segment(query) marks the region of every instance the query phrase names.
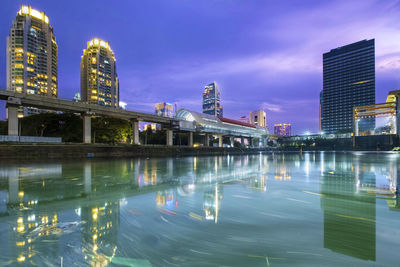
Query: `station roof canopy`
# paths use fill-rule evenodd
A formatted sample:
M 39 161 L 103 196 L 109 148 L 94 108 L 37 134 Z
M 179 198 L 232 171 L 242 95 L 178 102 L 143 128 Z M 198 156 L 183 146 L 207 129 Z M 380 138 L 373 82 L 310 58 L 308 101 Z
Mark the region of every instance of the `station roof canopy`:
M 175 117 L 176 119 L 188 122 L 192 122 L 194 126 L 196 132 L 200 132 L 209 133 L 230 135 L 234 136 L 253 137 L 259 137 L 264 136 L 269 134 L 268 129 L 263 127 L 261 127 L 227 118 L 218 117 L 185 109 L 180 109 L 176 112 Z

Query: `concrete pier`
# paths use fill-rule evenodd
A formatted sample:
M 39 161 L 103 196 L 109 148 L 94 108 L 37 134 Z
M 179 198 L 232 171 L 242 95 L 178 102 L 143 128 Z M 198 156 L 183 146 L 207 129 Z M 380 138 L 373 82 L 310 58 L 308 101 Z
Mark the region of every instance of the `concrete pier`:
M 220 135 L 218 137 L 218 147 L 223 147 L 223 137 L 224 136 Z
M 18 107 L 16 106 L 9 105 L 7 106 L 8 112 L 8 135 L 11 136 L 16 136 L 20 135 L 18 133 Z
M 166 145 L 168 146 L 172 146 L 173 144 L 173 131 L 171 130 L 166 130 Z
M 88 115 L 85 114 L 81 117 L 83 117 L 83 143 L 91 143 L 91 117 Z
M 139 121 L 133 121 L 131 122 L 132 126 L 132 143 L 138 145 L 140 144 L 139 137 Z
M 193 146 L 193 132 L 189 132 L 188 135 L 188 146 Z

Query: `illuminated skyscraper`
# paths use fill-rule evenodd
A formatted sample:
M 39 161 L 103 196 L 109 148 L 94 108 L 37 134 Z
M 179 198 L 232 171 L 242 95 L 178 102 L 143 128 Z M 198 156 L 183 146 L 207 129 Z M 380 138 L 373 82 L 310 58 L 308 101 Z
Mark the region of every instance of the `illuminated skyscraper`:
M 95 104 L 108 107 L 119 108 L 119 82 L 116 70 L 116 61 L 112 50 L 108 42 L 106 42 L 97 38 L 95 38 L 88 42 L 87 43 L 87 49 L 84 50 L 81 59 L 81 101 L 85 103 Z
M 291 124 L 275 124 L 274 127 L 274 134 L 278 136 L 284 136 L 286 137 L 291 136 Z
M 259 111 L 254 111 L 250 112 L 249 120 L 250 124 L 251 124 L 262 127 L 267 127 L 266 118 L 266 112 L 262 110 L 257 110 Z
M 22 93 L 41 95 L 56 98 L 58 94 L 58 81 L 57 77 L 58 53 L 58 48 L 53 30 L 49 23 L 49 19 L 44 13 L 34 9 L 29 6 L 22 5 L 20 10 L 17 12 L 16 19 L 13 21 L 9 36 L 7 38 L 7 90 Z
M 223 117 L 223 109 L 221 105 L 220 104 L 220 94 L 218 90 L 218 87 L 216 82 L 214 82 L 204 87 L 205 88 L 203 94 L 203 113 L 219 117 Z
M 331 50 L 323 55 L 323 90 L 320 96 L 321 100 L 321 126 L 323 132 L 328 133 L 335 133 L 339 131 L 351 132 L 353 127 L 353 107 L 358 106 L 375 104 L 375 50 L 374 39 L 370 40 L 365 40 Z M 374 128 L 375 120 L 368 125 L 363 126 L 367 128 Z
M 166 117 L 173 117 L 173 108 L 172 104 L 166 103 L 167 102 L 164 102 L 156 104 L 155 111 L 156 115 Z

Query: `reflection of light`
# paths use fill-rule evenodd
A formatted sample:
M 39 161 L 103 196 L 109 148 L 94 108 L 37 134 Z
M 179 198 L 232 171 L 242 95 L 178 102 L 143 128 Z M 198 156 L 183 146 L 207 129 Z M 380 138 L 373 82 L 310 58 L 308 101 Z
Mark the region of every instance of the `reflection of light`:
M 98 214 L 98 208 L 93 208 L 92 211 L 92 216 L 93 220 L 97 220 Z
M 22 191 L 21 190 L 18 194 L 19 197 L 22 198 L 24 197 L 24 192 Z
M 77 208 L 79 209 L 75 209 L 75 213 L 79 216 L 81 216 L 81 208 Z
M 19 262 L 24 262 L 25 260 L 25 256 L 21 255 L 17 258 L 18 263 Z
M 25 245 L 25 241 L 19 241 L 21 242 L 16 242 L 16 246 L 24 246 Z
M 120 201 L 120 206 L 123 206 L 129 203 L 128 202 L 126 199 L 126 198 L 122 198 Z
M 215 222 L 216 224 L 218 219 L 219 205 L 218 189 L 217 185 L 216 184 L 215 189 L 216 192 L 215 197 L 215 205 L 216 211 Z

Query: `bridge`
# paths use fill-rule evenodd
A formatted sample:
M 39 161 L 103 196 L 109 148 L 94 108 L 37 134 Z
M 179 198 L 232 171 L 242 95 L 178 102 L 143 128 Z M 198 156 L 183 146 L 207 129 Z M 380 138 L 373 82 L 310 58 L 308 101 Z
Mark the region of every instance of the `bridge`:
M 5 100 L 8 111 L 8 136 L 18 136 L 18 107 L 32 107 L 42 109 L 66 112 L 77 113 L 81 115 L 83 120 L 83 143 L 91 143 L 91 117 L 96 116 L 113 117 L 130 121 L 132 125 L 132 143 L 139 145 L 139 122 L 142 121 L 160 124 L 166 132 L 166 145 L 173 145 L 173 131 L 182 131 L 188 133 L 188 145 L 193 147 L 193 134 L 198 133 L 204 136 L 204 145 L 208 147 L 210 135 L 217 136 L 219 140 L 218 145 L 222 147 L 222 138 L 229 135 L 232 146 L 234 137 L 240 137 L 243 145 L 243 139 L 247 138 L 251 146 L 261 146 L 266 145 L 266 141 L 268 137 L 268 131 L 264 128 L 259 127 L 224 118 L 218 118 L 199 113 L 181 109 L 175 118 L 163 117 L 152 114 L 112 108 L 98 105 L 76 102 L 54 98 L 47 97 L 4 90 L 0 90 L 0 100 Z M 253 142 L 254 137 L 259 140 L 258 145 Z

